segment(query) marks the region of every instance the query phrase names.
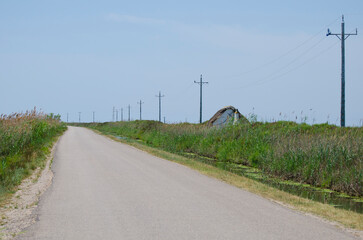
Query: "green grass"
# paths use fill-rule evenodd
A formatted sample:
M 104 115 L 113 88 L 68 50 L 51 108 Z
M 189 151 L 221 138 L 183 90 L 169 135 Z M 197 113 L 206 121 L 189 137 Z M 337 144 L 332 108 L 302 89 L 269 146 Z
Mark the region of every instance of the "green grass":
M 22 114 L 13 114 L 9 116 L 4 115 L 0 116 L 0 201 L 8 194 L 13 192 L 15 187 L 20 184 L 23 179 L 31 174 L 33 170 L 39 167 L 44 167 L 46 157 L 49 153 L 51 147 L 56 138 L 66 130 L 67 126 L 63 123 L 61 123 L 59 117 L 52 114 L 48 115 L 37 113 L 36 110 Z
M 290 122 L 261 123 L 230 125 L 223 128 L 212 128 L 202 124 L 164 124 L 154 121 L 135 121 L 133 122 L 101 123 L 83 124 L 82 125 L 102 132 L 141 140 L 150 146 L 174 153 L 191 153 L 201 156 L 215 159 L 219 162 L 226 162 L 258 168 L 265 174 L 285 180 L 290 180 L 345 193 L 354 196 L 363 196 L 363 173 L 362 169 L 363 143 L 363 128 L 341 128 L 326 124 L 313 125 L 301 124 Z

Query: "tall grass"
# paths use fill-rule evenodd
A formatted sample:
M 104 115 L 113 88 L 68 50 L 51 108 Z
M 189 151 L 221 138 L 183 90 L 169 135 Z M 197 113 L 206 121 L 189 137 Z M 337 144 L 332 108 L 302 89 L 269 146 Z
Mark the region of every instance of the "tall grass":
M 42 163 L 49 148 L 49 146 L 53 139 L 60 134 L 66 129 L 66 125 L 60 122 L 60 116 L 51 114 L 47 115 L 38 112 L 34 109 L 25 113 L 16 113 L 9 115 L 0 115 L 0 193 L 8 191 L 21 182 L 21 180 Z
M 356 196 L 363 196 L 363 128 L 341 128 L 327 124 L 311 125 L 283 121 L 272 123 L 260 123 L 232 125 L 221 128 L 215 128 L 204 125 L 188 124 L 164 124 L 153 121 L 136 121 L 130 122 L 87 124 L 86 126 L 108 133 L 142 140 L 149 145 L 168 151 L 176 153 L 183 153 L 187 152 L 216 159 L 217 161 L 230 162 L 256 167 L 266 173 L 283 179 L 306 183 L 316 186 L 327 188 Z

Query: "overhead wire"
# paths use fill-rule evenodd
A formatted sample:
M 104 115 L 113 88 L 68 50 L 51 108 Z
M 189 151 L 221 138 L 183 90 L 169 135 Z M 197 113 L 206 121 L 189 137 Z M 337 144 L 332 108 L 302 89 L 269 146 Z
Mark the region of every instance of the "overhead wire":
M 334 23 L 340 19 L 340 17 L 335 19 L 334 20 L 325 26 L 321 29 L 315 34 L 301 43 L 295 47 L 291 49 L 279 56 L 263 64 L 251 69 L 241 73 L 241 74 L 236 75 L 228 77 L 229 79 L 234 78 L 242 76 L 252 72 L 254 72 L 263 68 L 276 62 L 293 52 L 306 44 L 317 37 L 318 36 L 329 27 Z
M 249 87 L 262 85 L 268 82 L 270 82 L 276 80 L 281 77 L 286 75 L 300 68 L 310 62 L 321 56 L 326 52 L 339 43 L 340 42 L 336 42 L 333 44 L 321 51 L 317 54 L 305 61 L 301 64 L 291 69 L 286 72 L 280 74 L 274 77 L 270 78 L 265 78 L 260 80 L 260 81 L 249 84 L 246 84 L 245 86 L 239 87 L 242 88 L 247 88 Z
M 276 70 L 267 76 L 260 79 L 256 81 L 250 82 L 253 83 L 257 83 L 265 80 L 266 79 L 270 78 L 287 68 L 304 56 L 317 46 L 323 41 L 327 38 L 322 38 L 315 44 L 301 54 L 296 57 L 292 60 L 282 67 Z
M 281 74 L 277 74 L 290 66 L 317 46 L 323 41 L 327 38 L 323 37 L 316 43 L 301 54 L 296 57 L 291 61 L 282 67 L 265 77 L 259 79 L 259 80 L 248 83 L 245 85 L 237 88 L 237 89 L 260 85 L 269 81 L 274 80 L 279 77 L 286 75 L 288 73 L 292 72 L 293 70 L 290 70 Z M 300 65 L 296 68 L 293 68 L 294 70 L 306 64 L 308 61 Z M 335 20 L 331 23 L 327 25 L 327 27 L 339 19 L 338 17 L 336 20 Z M 327 51 L 323 50 L 320 54 L 324 53 Z M 335 45 L 335 44 L 327 48 L 328 49 Z M 317 58 L 320 55 L 316 55 Z M 322 31 L 318 32 L 321 33 Z M 273 76 L 276 75 L 275 77 Z

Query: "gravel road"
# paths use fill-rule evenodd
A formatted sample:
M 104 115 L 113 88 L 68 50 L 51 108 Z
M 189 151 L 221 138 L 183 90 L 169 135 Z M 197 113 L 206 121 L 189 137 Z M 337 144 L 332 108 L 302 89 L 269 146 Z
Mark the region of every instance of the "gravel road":
M 335 227 L 316 218 L 307 216 L 255 195 L 199 173 L 181 165 L 155 157 L 127 145 L 122 144 L 83 128 L 69 127 L 68 131 L 61 138 L 56 149 L 52 169 L 54 173 L 53 183 L 42 197 L 36 212 L 37 222 L 20 234 L 17 239 L 78 239 L 139 239 L 187 239 L 224 239 L 327 239 L 331 240 L 354 239 L 352 235 L 342 231 Z

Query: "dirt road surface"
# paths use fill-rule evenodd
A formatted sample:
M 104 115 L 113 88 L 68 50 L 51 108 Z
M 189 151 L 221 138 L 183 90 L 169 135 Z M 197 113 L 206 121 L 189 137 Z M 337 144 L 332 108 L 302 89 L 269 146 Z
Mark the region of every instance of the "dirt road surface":
M 83 128 L 69 127 L 68 131 L 61 138 L 56 149 L 52 168 L 54 172 L 53 183 L 42 197 L 36 212 L 37 222 L 20 234 L 17 239 L 74 239 L 78 240 L 83 239 L 168 239 L 209 239 L 269 239 L 327 239 L 331 240 L 354 239 L 353 236 L 335 227 L 316 218 L 304 215 L 250 193 L 204 175 L 181 165 L 155 157 L 127 145 L 122 144 Z

